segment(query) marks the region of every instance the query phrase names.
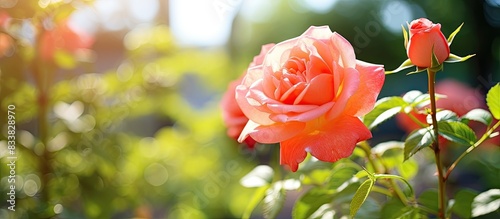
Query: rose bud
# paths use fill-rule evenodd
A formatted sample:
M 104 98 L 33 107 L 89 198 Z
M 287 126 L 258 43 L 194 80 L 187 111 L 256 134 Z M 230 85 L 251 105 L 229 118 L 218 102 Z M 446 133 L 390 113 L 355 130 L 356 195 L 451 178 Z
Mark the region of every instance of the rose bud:
M 425 18 L 421 18 L 411 22 L 409 25 L 409 41 L 407 47 L 407 54 L 409 58 L 414 65 L 423 68 L 435 67 L 431 66 L 432 58 L 433 51 L 437 59 L 440 64 L 442 63 L 449 57 L 450 53 L 448 42 L 443 34 L 440 29 L 442 25 L 432 23 L 431 21 Z

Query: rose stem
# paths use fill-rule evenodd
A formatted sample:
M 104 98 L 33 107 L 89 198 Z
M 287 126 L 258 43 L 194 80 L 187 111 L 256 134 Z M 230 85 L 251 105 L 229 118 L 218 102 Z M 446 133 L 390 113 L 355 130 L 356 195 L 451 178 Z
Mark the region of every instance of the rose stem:
M 438 124 L 436 116 L 437 109 L 436 111 L 435 87 L 435 78 L 436 72 L 435 72 L 427 68 L 428 76 L 428 86 L 430 98 L 431 106 L 431 110 L 432 126 L 434 138 L 432 145 L 433 151 L 434 149 L 435 160 L 437 168 L 438 178 L 438 196 L 439 210 L 438 214 L 439 218 L 445 218 L 446 203 L 445 190 L 445 180 L 443 174 L 443 165 L 441 160 L 439 143 L 438 138 Z

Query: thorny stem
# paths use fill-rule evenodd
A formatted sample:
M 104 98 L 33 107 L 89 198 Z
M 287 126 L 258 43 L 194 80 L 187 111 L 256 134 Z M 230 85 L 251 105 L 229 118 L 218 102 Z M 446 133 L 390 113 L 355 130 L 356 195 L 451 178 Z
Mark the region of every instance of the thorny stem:
M 428 76 L 428 86 L 430 98 L 431 106 L 431 110 L 432 126 L 434 138 L 432 146 L 434 153 L 438 176 L 438 207 L 439 205 L 438 217 L 444 219 L 445 217 L 446 206 L 445 185 L 445 179 L 443 173 L 443 165 L 441 160 L 439 143 L 438 138 L 438 124 L 436 116 L 436 112 L 437 112 L 436 108 L 435 87 L 435 80 L 436 72 L 435 72 L 427 68 Z

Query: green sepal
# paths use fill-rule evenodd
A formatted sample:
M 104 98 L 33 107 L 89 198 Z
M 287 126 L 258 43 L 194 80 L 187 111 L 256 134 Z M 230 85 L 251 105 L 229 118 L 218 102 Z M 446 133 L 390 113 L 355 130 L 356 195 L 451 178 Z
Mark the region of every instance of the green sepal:
M 386 71 L 385 73 L 386 75 L 395 73 L 399 72 L 403 70 L 414 66 L 410 59 L 408 59 L 404 61 L 397 69 L 390 71 Z
M 427 70 L 427 68 L 420 67 L 416 66 L 416 70 L 411 72 L 407 73 L 407 75 L 410 75 L 422 72 L 423 71 Z
M 439 63 L 439 61 L 436 55 L 435 54 L 434 49 L 434 45 L 432 48 L 431 63 L 431 67 L 428 69 L 434 72 L 437 72 L 443 69 L 443 63 Z
M 403 32 L 404 41 L 404 45 L 405 49 L 407 49 L 408 41 L 409 41 L 408 38 L 408 34 L 406 30 L 403 25 L 401 25 Z
M 463 62 L 476 55 L 474 54 L 463 57 L 458 56 L 454 54 L 450 53 L 449 57 L 443 62 L 450 63 L 454 63 Z
M 447 39 L 449 47 L 451 45 L 453 40 L 456 35 L 460 30 L 464 23 L 462 23 L 456 30 L 449 35 L 448 39 Z

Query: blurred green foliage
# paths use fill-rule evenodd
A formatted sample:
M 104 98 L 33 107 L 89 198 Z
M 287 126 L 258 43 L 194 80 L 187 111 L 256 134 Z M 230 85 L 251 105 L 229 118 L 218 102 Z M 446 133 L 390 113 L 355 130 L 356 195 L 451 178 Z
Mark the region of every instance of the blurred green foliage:
M 253 160 L 240 155 L 248 152 L 226 137 L 220 115 L 218 97 L 232 78 L 228 76 L 234 68 L 227 53 L 220 49 L 210 49 L 202 50 L 177 47 L 167 25 L 158 25 L 130 30 L 125 37 L 124 44 L 126 55 L 117 68 L 102 72 L 87 72 L 84 67 L 72 68 L 77 57 L 71 56 L 56 60 L 56 66 L 22 55 L 26 52 L 38 52 L 35 45 L 16 44 L 16 52 L 13 56 L 2 58 L 0 65 L 2 73 L 0 81 L 1 91 L 1 124 L 6 124 L 7 105 L 15 105 L 17 135 L 16 196 L 16 212 L 7 211 L 8 167 L 6 136 L 2 135 L 0 145 L 2 153 L 1 182 L 2 200 L 0 218 L 43 218 L 47 217 L 68 218 L 223 218 L 240 216 L 246 206 L 245 197 L 251 194 L 251 190 L 245 190 L 237 182 L 254 164 Z M 48 23 L 69 15 L 73 9 L 71 4 L 64 4 L 60 7 L 40 9 L 37 5 L 24 5 L 31 10 L 9 10 L 10 15 L 17 18 L 38 17 Z M 33 82 L 37 78 L 34 74 L 52 70 L 53 82 L 48 88 L 48 127 L 40 126 L 39 101 L 40 90 Z M 40 138 L 41 129 L 48 129 L 47 143 Z M 44 182 L 44 167 L 49 169 Z M 46 68 L 32 71 L 31 66 Z M 83 67 L 93 63 L 79 63 Z

